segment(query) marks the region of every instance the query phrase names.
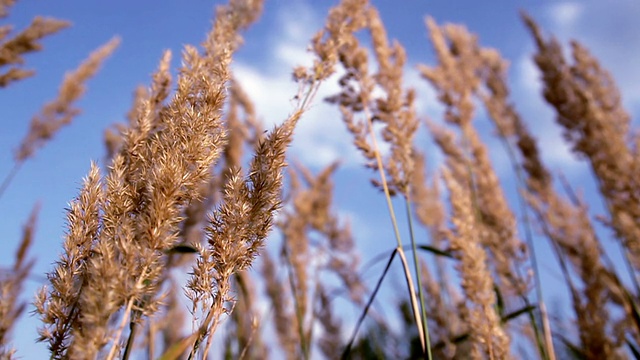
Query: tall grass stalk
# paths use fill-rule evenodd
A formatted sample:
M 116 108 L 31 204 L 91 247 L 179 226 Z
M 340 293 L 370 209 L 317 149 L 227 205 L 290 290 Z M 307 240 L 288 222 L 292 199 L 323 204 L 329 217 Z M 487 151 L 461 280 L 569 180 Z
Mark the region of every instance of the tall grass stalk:
M 429 359 L 432 359 L 430 347 L 427 347 L 428 335 L 425 334 L 428 332 L 428 326 L 426 322 L 426 313 L 423 318 L 421 308 L 425 308 L 419 304 L 416 298 L 416 293 L 412 276 L 404 251 L 399 229 L 396 218 L 394 209 L 391 198 L 383 165 L 382 160 L 377 142 L 377 137 L 374 131 L 370 116 L 367 112 L 367 108 L 365 108 L 365 116 L 368 126 L 370 137 L 373 145 L 375 157 L 388 209 L 392 224 L 397 245 L 396 249 L 402 261 L 405 279 L 408 287 L 412 310 L 418 331 L 423 352 L 427 354 Z

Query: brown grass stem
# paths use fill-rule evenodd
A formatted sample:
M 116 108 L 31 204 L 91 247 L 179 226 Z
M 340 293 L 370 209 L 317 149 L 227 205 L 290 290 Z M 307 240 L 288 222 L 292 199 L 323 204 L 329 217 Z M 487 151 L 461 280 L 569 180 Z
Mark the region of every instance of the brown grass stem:
M 3 195 L 13 179 L 19 171 L 23 163 L 22 159 L 21 161 L 16 161 L 10 171 L 6 176 L 0 186 L 0 197 L 1 199 Z
M 131 315 L 135 300 L 134 298 L 129 298 L 125 307 L 122 318 L 118 326 L 113 339 L 113 343 L 109 353 L 106 358 L 108 360 L 112 360 L 116 356 L 116 352 L 119 347 L 120 337 L 121 337 L 125 327 L 128 322 Z M 142 286 L 145 280 L 145 276 L 140 276 L 135 284 L 136 289 L 137 288 Z M 147 271 L 147 267 L 146 265 L 140 273 L 145 275 Z M 131 335 L 134 335 L 133 329 Z
M 423 327 L 421 312 L 416 297 L 416 293 L 413 279 L 411 275 L 411 271 L 408 266 L 404 252 L 401 238 L 390 193 L 376 136 L 367 105 L 364 110 L 368 128 L 372 143 L 376 161 L 388 209 L 392 224 L 397 245 L 396 249 L 403 260 L 403 268 L 406 282 L 408 287 L 412 310 L 418 331 L 423 352 L 429 355 L 429 359 L 431 359 L 431 350 L 426 348 L 425 337 L 424 333 L 426 324 Z

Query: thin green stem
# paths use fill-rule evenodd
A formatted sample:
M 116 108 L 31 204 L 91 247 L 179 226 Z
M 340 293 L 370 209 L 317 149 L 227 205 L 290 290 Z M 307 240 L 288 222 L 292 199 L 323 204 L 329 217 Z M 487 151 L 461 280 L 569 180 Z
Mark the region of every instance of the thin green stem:
M 533 272 L 537 301 L 538 301 L 545 346 L 541 346 L 541 341 L 537 324 L 534 318 L 530 319 L 535 335 L 541 355 L 544 359 L 555 360 L 555 354 L 548 316 L 543 295 L 538 263 L 533 238 L 533 234 L 525 200 L 523 198 L 522 194 L 518 193 L 517 199 L 520 210 L 524 217 L 524 233 L 525 240 L 530 251 L 530 259 Z M 523 189 L 527 187 L 522 173 L 522 169 L 518 162 L 513 148 L 505 135 L 500 131 L 500 127 L 496 127 L 500 133 L 500 137 L 505 147 L 518 182 Z M 524 298 L 528 305 L 528 299 Z
M 381 286 L 382 282 L 387 274 L 389 270 L 395 256 L 398 251 L 395 248 L 391 253 L 387 262 L 387 264 L 376 285 L 366 305 L 357 322 L 350 340 L 344 350 L 342 354 L 341 359 L 348 359 L 349 355 L 359 329 L 363 322 Z
M 421 277 L 421 273 L 419 263 L 415 238 L 414 234 L 411 207 L 411 201 L 408 194 L 405 197 L 405 205 L 410 235 L 410 239 L 412 248 L 414 264 L 416 275 L 421 311 L 423 327 L 425 329 L 424 334 L 424 340 L 426 347 L 428 358 L 432 359 L 430 337 L 424 297 L 424 294 Z

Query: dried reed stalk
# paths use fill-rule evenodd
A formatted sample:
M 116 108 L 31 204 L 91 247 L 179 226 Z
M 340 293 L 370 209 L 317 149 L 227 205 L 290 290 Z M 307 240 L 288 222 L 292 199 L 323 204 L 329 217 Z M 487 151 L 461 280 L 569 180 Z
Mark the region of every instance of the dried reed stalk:
M 284 213 L 278 222 L 283 238 L 283 246 L 284 261 L 288 269 L 291 287 L 290 292 L 295 306 L 302 356 L 310 357 L 311 335 L 318 319 L 324 331 L 320 334 L 318 342 L 324 344 L 321 348 L 326 356 L 333 357 L 341 353 L 342 343 L 335 335 L 336 319 L 322 317 L 331 315 L 331 310 L 316 307 L 327 301 L 328 284 L 322 280 L 331 272 L 341 280 L 352 302 L 358 306 L 363 306 L 364 286 L 357 273 L 358 257 L 354 247 L 354 241 L 348 225 L 340 224 L 339 219 L 332 207 L 332 200 L 333 185 L 331 177 L 339 164 L 335 163 L 322 170 L 319 174 L 315 176 L 307 169 L 298 164 L 298 171 L 290 171 L 289 190 Z
M 410 193 L 408 186 L 413 168 L 413 138 L 419 123 L 415 114 L 414 103 L 415 93 L 411 90 L 404 91 L 402 83 L 402 73 L 406 58 L 404 49 L 397 41 L 390 46 L 387 39 L 386 32 L 376 9 L 369 5 L 367 1 L 344 1 L 334 10 L 345 24 L 345 28 L 334 35 L 336 43 L 342 43 L 338 49 L 339 59 L 346 73 L 340 78 L 341 92 L 327 100 L 338 104 L 344 121 L 354 138 L 354 144 L 360 150 L 367 160 L 367 166 L 380 172 L 380 180 L 373 180 L 374 185 L 382 189 L 385 193 L 401 260 L 406 261 L 394 210 L 390 197 L 396 193 L 401 193 L 407 201 L 407 211 L 410 220 Z M 423 350 L 430 355 L 428 331 L 423 331 L 426 324 L 426 313 L 421 312 L 413 290 L 414 284 L 408 264 L 404 263 L 405 274 Z M 365 28 L 372 34 L 373 52 L 379 67 L 377 74 L 369 74 L 367 49 L 359 44 L 356 33 Z M 378 120 L 383 124 L 382 137 L 385 142 L 390 145 L 390 155 L 383 160 L 380 152 L 374 125 Z M 382 96 L 374 96 L 374 89 L 382 89 Z M 415 250 L 415 243 L 412 238 L 414 249 L 414 262 L 417 268 L 417 256 Z M 424 303 L 421 286 L 419 288 L 421 303 Z M 409 222 L 410 232 L 414 231 Z M 361 114 L 363 119 L 356 120 Z
M 237 295 L 231 316 L 230 330 L 225 341 L 225 353 L 235 358 L 244 359 L 242 358 L 254 359 L 265 358 L 269 357 L 269 348 L 262 338 L 261 329 L 262 323 L 260 310 L 257 307 L 259 299 L 256 291 L 257 285 L 249 270 L 244 270 L 235 275 L 232 287 Z
M 506 295 L 514 294 L 525 298 L 530 286 L 527 278 L 525 265 L 528 260 L 526 246 L 517 236 L 516 221 L 507 201 L 489 158 L 488 151 L 472 124 L 475 107 L 472 100 L 477 93 L 482 80 L 481 75 L 486 64 L 499 56 L 494 50 L 481 49 L 477 44 L 477 40 L 461 26 L 447 25 L 440 27 L 429 17 L 427 23 L 439 63 L 437 67 L 421 66 L 422 75 L 437 89 L 440 101 L 446 106 L 445 120 L 460 128 L 463 140 L 461 144 L 444 144 L 443 142 L 452 140 L 450 135 L 437 139 L 447 156 L 457 147 L 455 157 L 462 161 L 458 166 L 456 172 L 463 173 L 472 187 L 473 202 L 480 221 L 481 244 L 489 251 L 490 261 L 498 278 L 498 284 Z M 436 130 L 436 138 L 442 135 Z
M 464 300 L 454 287 L 445 262 L 449 260 L 443 256 L 436 256 L 434 260 L 436 273 L 432 274 L 424 260 L 420 262 L 421 284 L 425 291 L 425 306 L 434 326 L 430 326 L 434 336 L 433 344 L 435 358 L 452 358 L 464 352 L 464 347 L 460 350 L 460 344 L 455 344 L 452 340 L 468 331 L 468 327 L 462 320 L 457 308 Z M 425 157 L 418 152 L 414 152 L 414 159 L 415 168 L 411 180 L 411 188 L 416 216 L 419 222 L 428 229 L 432 246 L 437 249 L 448 250 L 447 238 L 449 234 L 446 223 L 446 212 L 441 198 L 437 177 L 432 176 L 432 183 L 428 185 L 425 170 Z
M 218 193 L 212 193 L 214 189 L 222 188 L 230 181 L 235 169 L 240 169 L 247 145 L 251 148 L 257 146 L 262 134 L 262 125 L 258 119 L 254 105 L 248 95 L 237 80 L 231 79 L 229 91 L 228 106 L 225 116 L 225 123 L 229 134 L 222 158 L 216 170 L 221 174 L 213 180 L 209 188 L 209 202 L 219 202 L 213 200 Z M 261 330 L 261 314 L 257 308 L 258 296 L 255 290 L 255 284 L 252 273 L 247 269 L 237 273 L 232 282 L 232 291 L 236 294 L 232 312 L 227 326 L 229 330 L 225 341 L 225 353 L 235 358 L 247 358 L 251 359 L 265 357 L 268 353 L 268 346 L 262 341 Z
M 499 135 L 505 142 L 508 153 L 514 166 L 514 170 L 518 181 L 523 188 L 529 186 L 533 192 L 540 192 L 542 188 L 549 186 L 551 179 L 549 172 L 543 167 L 537 155 L 535 141 L 528 133 L 513 105 L 509 103 L 509 88 L 506 80 L 507 62 L 499 57 L 495 57 L 486 63 L 483 73 L 483 79 L 486 89 L 479 94 L 491 119 L 495 125 Z M 536 256 L 535 246 L 529 225 L 527 211 L 524 207 L 526 201 L 521 201 L 522 213 L 524 213 L 524 222 L 527 239 L 535 283 L 538 305 L 540 312 L 545 345 L 539 347 L 543 358 L 555 360 L 555 352 L 546 305 L 543 295 L 543 288 L 540 278 L 540 273 Z M 534 323 L 533 331 L 525 330 L 526 335 L 531 334 L 540 345 L 542 341 Z M 538 179 L 538 181 L 528 181 L 523 177 L 522 170 L 532 178 Z M 520 161 L 516 158 L 515 152 L 518 147 L 521 152 Z
M 544 85 L 544 97 L 556 110 L 557 116 L 556 120 L 564 129 L 564 135 L 575 153 L 586 157 L 598 182 L 600 192 L 605 200 L 609 211 L 610 219 L 607 223 L 614 231 L 628 255 L 635 270 L 634 280 L 640 270 L 640 200 L 636 192 L 640 185 L 635 172 L 638 162 L 630 145 L 629 116 L 622 106 L 620 94 L 611 76 L 586 49 L 577 40 L 571 43 L 574 64 L 569 65 L 556 38 L 545 41 L 539 28 L 529 16 L 522 15 L 535 40 L 539 51 L 534 58 L 541 72 Z
M 31 121 L 28 133 L 22 141 L 15 155 L 16 162 L 22 162 L 33 155 L 36 149 L 40 147 L 48 140 L 62 127 L 69 124 L 75 116 L 79 114 L 80 110 L 72 106 L 83 94 L 86 90 L 85 82 L 95 75 L 102 63 L 115 49 L 119 43 L 118 39 L 114 38 L 91 54 L 76 70 L 65 75 L 65 77 L 59 89 L 58 95 L 56 99 L 46 104 L 38 115 L 34 116 Z
M 287 359 L 290 360 L 299 358 L 298 353 L 298 349 L 300 341 L 299 336 L 297 319 L 292 310 L 293 306 L 291 302 L 291 297 L 285 296 L 287 289 L 284 282 L 278 278 L 276 268 L 276 264 L 271 257 L 268 252 L 264 252 L 261 257 L 262 263 L 261 273 L 266 283 L 266 294 L 272 304 L 273 320 L 273 325 L 278 342 Z
M 104 196 L 104 191 L 100 183 L 99 169 L 93 164 L 77 199 L 71 203 L 67 215 L 67 232 L 63 246 L 63 252 L 56 264 L 55 270 L 47 275 L 51 288 L 43 287 L 37 295 L 35 302 L 36 311 L 39 315 L 44 326 L 39 329 L 40 341 L 46 341 L 53 357 L 75 356 L 69 351 L 73 330 L 79 326 L 79 318 L 84 314 L 78 303 L 81 292 L 87 287 L 87 265 L 93 255 L 93 248 L 99 232 L 100 222 L 99 214 Z

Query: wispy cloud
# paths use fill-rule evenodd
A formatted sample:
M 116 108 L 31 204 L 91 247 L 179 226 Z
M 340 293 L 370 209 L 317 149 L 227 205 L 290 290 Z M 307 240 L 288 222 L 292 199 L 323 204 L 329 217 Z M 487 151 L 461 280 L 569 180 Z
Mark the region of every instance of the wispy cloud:
M 556 27 L 568 29 L 572 29 L 580 19 L 584 12 L 584 3 L 578 2 L 561 2 L 561 3 L 550 5 L 546 12 Z

